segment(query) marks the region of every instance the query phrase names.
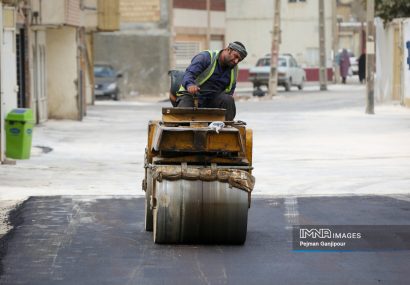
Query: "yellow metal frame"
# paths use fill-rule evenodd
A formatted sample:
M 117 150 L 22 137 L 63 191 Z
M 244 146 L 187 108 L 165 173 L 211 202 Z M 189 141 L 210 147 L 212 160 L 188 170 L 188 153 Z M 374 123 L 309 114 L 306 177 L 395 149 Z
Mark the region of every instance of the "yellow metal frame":
M 194 110 L 190 107 L 185 110 L 176 110 L 172 108 L 163 108 L 163 121 L 150 121 L 148 128 L 147 161 L 148 164 L 179 164 L 184 162 L 194 164 L 206 164 L 213 163 L 225 165 L 233 165 L 248 166 L 251 173 L 252 163 L 253 131 L 242 124 L 237 124 L 225 122 L 230 127 L 226 127 L 218 132 L 207 127 L 212 121 L 224 114 L 224 110 L 218 109 L 207 112 L 203 109 Z M 218 153 L 232 153 L 223 157 L 215 155 Z

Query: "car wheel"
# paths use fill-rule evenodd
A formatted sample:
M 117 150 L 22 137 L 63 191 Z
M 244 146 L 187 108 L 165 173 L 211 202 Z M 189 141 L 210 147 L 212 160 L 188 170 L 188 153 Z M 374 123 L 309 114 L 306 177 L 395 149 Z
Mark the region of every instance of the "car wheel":
M 292 82 L 291 84 L 291 80 L 290 78 L 289 82 L 285 82 L 284 87 L 285 87 L 285 91 L 287 92 L 290 91 L 291 86 Z
M 265 93 L 262 89 L 258 87 L 259 88 L 256 88 L 253 92 L 253 96 L 262 97 L 266 94 Z
M 304 84 L 305 79 L 303 77 L 302 80 L 300 84 L 299 86 L 298 84 L 298 89 L 301 90 L 303 90 Z
M 115 101 L 118 101 L 119 99 L 119 93 L 117 92 L 112 95 L 112 99 Z

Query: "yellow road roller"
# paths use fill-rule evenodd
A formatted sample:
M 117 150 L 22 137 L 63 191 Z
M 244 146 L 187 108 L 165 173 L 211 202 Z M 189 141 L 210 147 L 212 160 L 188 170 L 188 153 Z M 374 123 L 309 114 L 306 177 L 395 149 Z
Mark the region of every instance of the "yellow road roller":
M 188 244 L 198 243 L 205 244 L 243 244 L 246 239 L 247 230 L 248 210 L 251 204 L 251 195 L 255 182 L 252 172 L 252 130 L 246 127 L 245 123 L 241 121 L 225 121 L 225 109 L 175 108 L 164 107 L 162 111 L 162 121 L 150 121 L 148 125 L 148 141 L 145 153 L 145 176 L 142 187 L 145 192 L 145 230 L 153 232 L 153 239 L 155 243 L 164 244 L 175 244 L 179 243 Z

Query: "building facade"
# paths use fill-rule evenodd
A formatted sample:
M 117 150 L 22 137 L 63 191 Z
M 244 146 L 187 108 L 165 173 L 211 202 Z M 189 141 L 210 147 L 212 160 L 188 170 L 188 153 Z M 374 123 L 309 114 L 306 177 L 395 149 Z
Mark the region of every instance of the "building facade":
M 249 50 L 249 55 L 242 65 L 248 68 L 254 65 L 258 59 L 271 51 L 274 10 L 274 1 L 268 0 L 257 0 L 253 1 L 243 0 L 227 0 L 227 40 L 230 41 L 236 40 L 243 41 Z M 281 0 L 281 16 L 280 53 L 291 53 L 302 66 L 309 67 L 317 67 L 319 64 L 319 39 L 318 0 L 295 1 Z M 331 67 L 332 59 L 331 55 L 332 47 L 332 6 L 325 0 L 325 22 L 326 34 L 325 36 L 327 65 Z
M 374 89 L 375 95 L 375 99 L 380 102 L 387 101 L 395 101 L 404 106 L 410 107 L 410 18 L 396 19 L 386 25 L 381 18 L 376 18 L 375 22 L 376 28 L 376 40 L 375 45 L 376 65 L 375 84 Z
M 156 95 L 165 94 L 169 89 L 168 71 L 170 68 L 171 49 L 170 8 L 171 1 L 165 0 L 119 0 L 120 31 L 114 32 L 109 32 L 99 33 L 94 36 L 94 61 L 108 63 L 121 72 L 123 76 L 119 83 L 120 93 L 120 97 L 124 97 L 135 96 L 140 94 L 149 95 Z
M 185 0 L 173 0 L 173 41 L 174 63 L 173 67 L 176 69 L 185 69 L 189 64 L 193 56 L 199 52 L 206 49 L 217 50 L 223 49 L 226 44 L 225 38 L 226 30 L 226 9 L 225 0 L 213 0 L 209 1 L 209 8 L 206 0 L 195 1 Z M 209 45 L 208 42 L 208 32 L 209 34 Z M 209 17 L 209 26 L 208 24 Z
M 0 165 L 5 159 L 5 128 L 4 126 L 6 117 L 8 112 L 17 107 L 17 96 L 18 92 L 16 64 L 16 7 L 14 1 L 1 1 L 0 4 Z
M 7 113 L 14 108 L 32 108 L 36 123 L 41 123 L 50 118 L 80 120 L 86 115 L 86 105 L 93 102 L 93 53 L 92 36 L 93 32 L 119 29 L 119 24 L 115 25 L 115 20 L 118 16 L 113 6 L 118 7 L 118 0 L 13 0 L 1 1 L 1 33 L 2 42 L 0 55 L 1 59 L 1 120 L 2 124 Z M 4 160 L 4 125 L 0 127 L 0 159 Z

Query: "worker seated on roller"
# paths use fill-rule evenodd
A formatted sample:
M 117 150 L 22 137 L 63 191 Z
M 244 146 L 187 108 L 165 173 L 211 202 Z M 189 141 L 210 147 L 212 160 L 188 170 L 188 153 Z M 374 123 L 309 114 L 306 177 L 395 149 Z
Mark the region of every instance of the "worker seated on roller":
M 221 108 L 226 109 L 226 121 L 232 121 L 236 114 L 236 108 L 233 96 L 236 85 L 236 81 L 238 73 L 238 63 L 242 61 L 247 55 L 246 47 L 240 42 L 236 41 L 228 45 L 225 49 L 218 51 L 204 51 L 198 54 L 192 59 L 191 63 L 187 68 L 183 77 L 182 82 L 174 100 L 173 105 L 179 107 L 194 107 L 194 100 L 193 95 L 198 96 L 198 108 Z

